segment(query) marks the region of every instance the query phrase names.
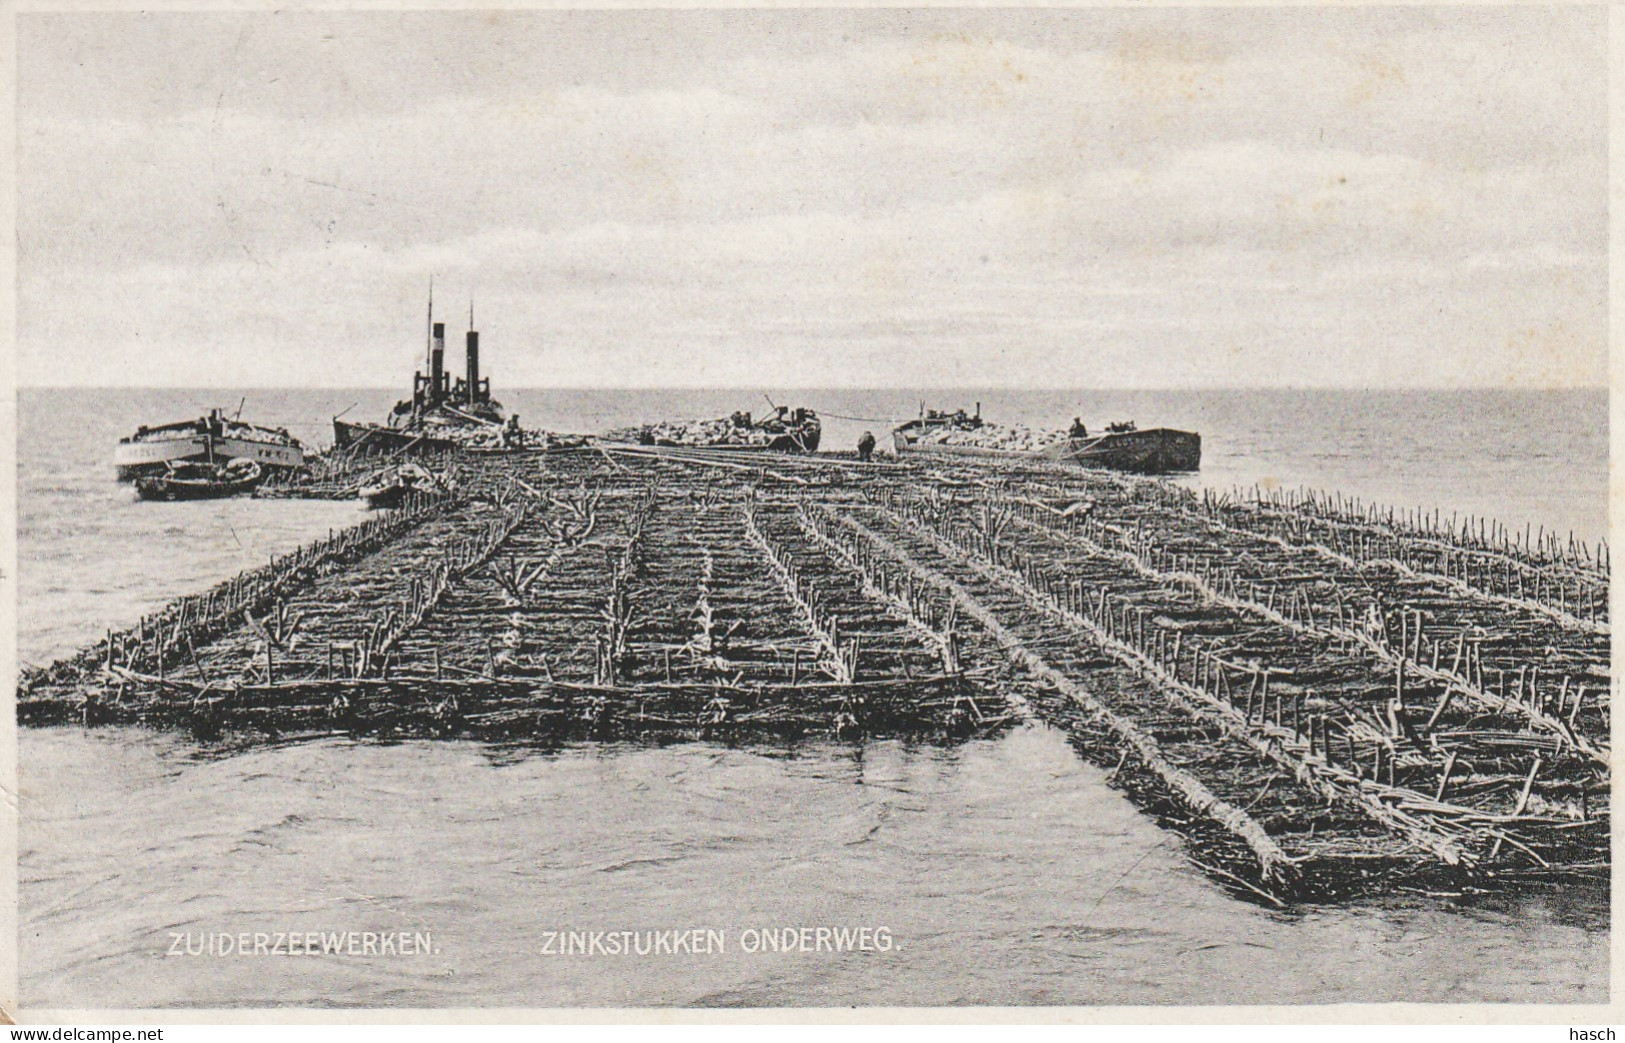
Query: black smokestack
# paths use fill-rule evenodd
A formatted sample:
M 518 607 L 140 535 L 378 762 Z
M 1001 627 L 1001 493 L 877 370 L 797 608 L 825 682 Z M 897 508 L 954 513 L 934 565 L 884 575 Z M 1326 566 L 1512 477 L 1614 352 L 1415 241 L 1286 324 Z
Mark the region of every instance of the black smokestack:
M 438 402 L 443 398 L 444 370 L 444 323 L 437 322 L 432 325 L 432 344 L 430 365 L 431 375 L 431 385 L 430 398 L 432 402 Z
M 468 401 L 471 405 L 480 401 L 479 388 L 479 362 L 478 331 L 471 330 L 467 332 L 466 351 L 466 363 L 467 367 L 466 378 Z

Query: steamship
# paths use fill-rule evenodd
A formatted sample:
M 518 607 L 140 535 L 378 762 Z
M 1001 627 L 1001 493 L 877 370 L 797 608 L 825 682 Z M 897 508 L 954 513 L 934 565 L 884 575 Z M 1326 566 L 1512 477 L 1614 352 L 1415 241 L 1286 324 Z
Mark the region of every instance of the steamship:
M 304 446 L 284 429 L 263 427 L 225 416 L 221 409 L 214 409 L 205 417 L 150 427 L 143 425 L 133 434 L 121 439 L 114 449 L 115 470 L 119 481 L 132 481 L 144 477 L 165 474 L 184 464 L 224 465 L 236 460 L 251 461 L 268 470 L 298 471 L 306 463 Z
M 501 403 L 492 397 L 489 377 L 480 376 L 479 335 L 474 328 L 472 305 L 466 337 L 465 375 L 455 378 L 445 369 L 445 323 L 433 321 L 432 297 L 429 305 L 427 371 L 414 372 L 412 399 L 399 401 L 382 424 L 349 422 L 333 417 L 335 449 L 340 451 L 400 453 L 475 448 L 502 448 L 514 445 L 523 438 L 515 418 L 506 417 Z

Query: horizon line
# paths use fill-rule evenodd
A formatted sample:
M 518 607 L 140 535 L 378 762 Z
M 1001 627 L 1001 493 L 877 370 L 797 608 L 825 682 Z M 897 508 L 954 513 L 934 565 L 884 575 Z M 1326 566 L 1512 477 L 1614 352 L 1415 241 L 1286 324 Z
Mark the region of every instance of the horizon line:
M 1024 385 L 775 385 L 762 383 L 749 385 L 667 385 L 517 384 L 508 386 L 513 391 L 545 391 L 642 392 L 646 391 L 759 392 L 765 389 L 793 392 L 1069 392 L 1221 392 L 1234 391 L 1319 392 L 1323 391 L 1400 393 L 1419 392 L 1486 392 L 1610 391 L 1611 384 L 1506 385 L 1502 384 L 1444 385 L 1320 385 L 1241 384 L 1142 386 Z M 17 382 L 14 390 L 86 390 L 131 391 L 166 390 L 206 391 L 399 391 L 399 385 L 345 384 L 341 385 L 209 384 L 58 384 Z

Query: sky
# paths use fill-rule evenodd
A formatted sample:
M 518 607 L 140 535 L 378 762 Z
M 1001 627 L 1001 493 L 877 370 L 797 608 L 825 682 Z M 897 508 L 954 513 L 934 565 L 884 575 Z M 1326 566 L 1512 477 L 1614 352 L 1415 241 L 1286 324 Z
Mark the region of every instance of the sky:
M 404 387 L 423 352 L 428 285 L 457 345 L 473 298 L 486 366 L 497 386 L 890 387 L 1569 387 L 1607 384 L 1607 13 L 1599 7 L 458 12 L 282 12 L 18 14 L 18 379 L 25 385 Z

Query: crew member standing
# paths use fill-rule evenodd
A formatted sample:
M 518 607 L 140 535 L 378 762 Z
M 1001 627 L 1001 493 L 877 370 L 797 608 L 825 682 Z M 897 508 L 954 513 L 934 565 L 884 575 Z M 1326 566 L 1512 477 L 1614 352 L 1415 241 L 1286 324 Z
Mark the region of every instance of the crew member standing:
M 876 446 L 876 440 L 871 432 L 865 431 L 861 436 L 857 444 L 858 457 L 860 461 L 869 461 Z

